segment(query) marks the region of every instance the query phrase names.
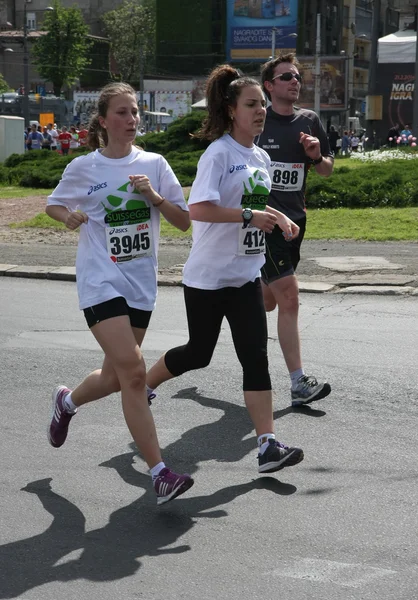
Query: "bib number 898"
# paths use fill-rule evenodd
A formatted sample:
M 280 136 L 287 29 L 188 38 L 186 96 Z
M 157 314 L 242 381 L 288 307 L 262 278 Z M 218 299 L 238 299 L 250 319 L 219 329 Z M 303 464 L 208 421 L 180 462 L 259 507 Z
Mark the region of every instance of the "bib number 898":
M 278 184 L 288 185 L 290 182 L 293 186 L 297 183 L 298 179 L 298 171 L 294 170 L 295 171 L 283 170 L 276 169 L 273 174 L 273 183 Z
M 120 238 L 118 237 L 112 237 L 110 240 L 111 247 L 111 251 L 114 256 L 118 256 L 122 253 L 127 254 L 131 254 L 134 249 L 138 253 L 146 251 L 150 248 L 150 240 L 148 232 L 136 233 L 133 238 L 131 236 L 127 235 Z

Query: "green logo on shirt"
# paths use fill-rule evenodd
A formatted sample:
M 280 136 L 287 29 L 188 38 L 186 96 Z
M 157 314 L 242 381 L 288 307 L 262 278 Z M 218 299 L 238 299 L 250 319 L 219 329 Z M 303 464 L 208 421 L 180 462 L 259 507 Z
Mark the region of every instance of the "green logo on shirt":
M 105 221 L 110 226 L 114 226 L 122 224 L 129 224 L 145 222 L 149 220 L 151 216 L 151 210 L 143 200 L 133 199 L 129 196 L 140 193 L 135 189 L 127 191 L 130 186 L 129 181 L 116 190 L 129 197 L 118 196 L 110 194 L 106 197 L 107 207 L 104 202 L 102 204 L 106 212 Z
M 257 170 L 249 177 L 247 182 L 243 182 L 244 188 L 244 193 L 241 199 L 241 205 L 245 208 L 250 208 L 253 210 L 259 210 L 264 211 L 266 206 L 270 190 L 266 187 L 266 183 L 258 170 Z

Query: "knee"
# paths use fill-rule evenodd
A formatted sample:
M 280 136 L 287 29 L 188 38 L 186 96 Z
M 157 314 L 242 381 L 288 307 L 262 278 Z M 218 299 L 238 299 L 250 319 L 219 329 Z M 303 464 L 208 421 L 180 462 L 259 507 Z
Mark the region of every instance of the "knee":
M 279 307 L 279 313 L 298 313 L 299 307 L 299 294 L 298 287 L 296 286 L 287 290 L 282 294 L 278 303 Z
M 119 388 L 128 387 L 135 390 L 141 389 L 145 386 L 146 382 L 146 369 L 144 361 L 142 361 L 136 364 L 128 365 L 122 368 L 117 370 L 118 376 L 118 382 Z
M 166 353 L 165 358 L 166 369 L 174 376 L 178 376 L 186 372 L 207 367 L 210 363 L 212 357 L 213 351 L 207 352 L 192 347 L 187 344 L 183 346 L 172 349 Z
M 103 375 L 102 373 L 103 382 L 105 386 L 110 392 L 111 393 L 115 393 L 119 392 L 121 388 L 119 380 L 115 372 L 111 373 L 113 374 L 107 374 Z

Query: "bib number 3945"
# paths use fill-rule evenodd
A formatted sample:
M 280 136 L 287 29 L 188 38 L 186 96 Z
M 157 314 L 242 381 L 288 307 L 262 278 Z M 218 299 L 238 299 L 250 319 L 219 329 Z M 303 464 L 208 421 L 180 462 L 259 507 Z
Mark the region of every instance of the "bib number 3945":
M 259 229 L 250 225 L 249 227 L 245 228 L 240 227 L 239 232 L 239 243 L 238 254 L 242 256 L 247 256 L 263 254 L 265 253 L 265 233 Z
M 106 228 L 106 238 L 108 254 L 112 261 L 117 263 L 129 261 L 138 258 L 152 256 L 152 232 L 149 221 L 145 223 L 125 225 L 116 227 L 110 227 Z

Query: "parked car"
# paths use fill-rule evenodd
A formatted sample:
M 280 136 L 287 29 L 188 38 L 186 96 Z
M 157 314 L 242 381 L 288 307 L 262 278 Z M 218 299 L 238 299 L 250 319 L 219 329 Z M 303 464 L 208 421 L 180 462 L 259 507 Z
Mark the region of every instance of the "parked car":
M 0 94 L 0 101 L 9 104 L 17 102 L 19 95 L 17 92 L 6 92 L 2 94 Z

